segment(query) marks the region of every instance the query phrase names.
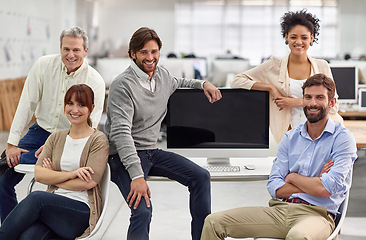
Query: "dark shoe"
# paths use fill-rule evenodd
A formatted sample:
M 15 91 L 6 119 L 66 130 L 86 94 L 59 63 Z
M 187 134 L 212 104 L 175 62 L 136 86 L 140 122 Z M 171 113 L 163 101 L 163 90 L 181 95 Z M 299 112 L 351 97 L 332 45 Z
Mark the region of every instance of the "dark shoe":
M 1 155 L 0 162 L 0 178 L 9 168 L 9 166 L 8 166 L 6 157 L 5 150 L 4 151 Z

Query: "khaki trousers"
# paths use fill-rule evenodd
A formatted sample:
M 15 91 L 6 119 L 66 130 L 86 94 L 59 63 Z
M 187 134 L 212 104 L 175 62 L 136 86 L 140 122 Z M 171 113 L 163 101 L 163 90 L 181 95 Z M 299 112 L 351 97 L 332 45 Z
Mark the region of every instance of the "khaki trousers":
M 269 202 L 269 207 L 244 207 L 211 214 L 206 217 L 202 233 L 201 240 L 216 240 L 223 239 L 227 237 L 238 238 L 253 238 L 257 237 L 284 238 L 287 240 L 298 239 L 311 239 L 318 240 L 327 239 L 333 231 L 335 226 L 332 215 L 328 215 L 326 208 L 295 203 L 291 203 L 283 202 L 279 200 L 271 199 Z

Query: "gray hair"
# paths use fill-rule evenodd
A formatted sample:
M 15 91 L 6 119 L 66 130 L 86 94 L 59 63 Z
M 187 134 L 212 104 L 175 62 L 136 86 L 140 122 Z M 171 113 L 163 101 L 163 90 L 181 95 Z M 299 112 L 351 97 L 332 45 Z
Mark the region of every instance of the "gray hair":
M 60 36 L 60 48 L 62 44 L 62 40 L 64 36 L 78 37 L 82 37 L 84 42 L 84 50 L 88 48 L 88 39 L 86 31 L 81 28 L 77 26 L 75 27 L 71 27 L 73 28 L 63 30 Z

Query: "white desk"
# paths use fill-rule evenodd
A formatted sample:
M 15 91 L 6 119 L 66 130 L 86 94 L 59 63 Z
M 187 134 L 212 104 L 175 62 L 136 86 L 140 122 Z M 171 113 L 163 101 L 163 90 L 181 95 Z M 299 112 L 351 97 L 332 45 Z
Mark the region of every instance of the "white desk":
M 234 158 L 230 159 L 231 165 L 236 166 L 240 166 L 240 172 L 210 172 L 212 181 L 248 181 L 267 180 L 269 176 L 272 167 L 273 161 L 275 157 L 274 156 L 266 158 Z M 191 158 L 192 161 L 201 166 L 207 165 L 207 158 Z M 149 177 L 148 180 L 159 181 L 164 181 L 168 178 L 161 177 Z M 245 165 L 250 165 L 255 167 L 254 171 L 245 169 Z

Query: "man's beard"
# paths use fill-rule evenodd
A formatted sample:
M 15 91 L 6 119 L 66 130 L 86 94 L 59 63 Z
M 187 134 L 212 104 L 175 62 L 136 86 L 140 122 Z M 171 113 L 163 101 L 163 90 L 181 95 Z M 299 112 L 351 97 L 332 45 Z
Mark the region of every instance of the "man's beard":
M 305 106 L 303 109 L 307 119 L 310 123 L 315 123 L 323 119 L 328 113 L 324 108 L 320 106 L 316 107 Z M 310 109 L 319 109 L 320 111 L 317 115 L 309 114 L 308 111 Z
M 156 70 L 158 61 L 157 59 L 154 59 L 155 63 L 154 61 L 154 66 L 152 70 L 151 69 L 147 69 L 144 64 L 147 64 L 143 61 L 140 61 L 136 59 L 135 62 L 138 67 L 144 72 L 148 74 L 151 72 L 154 72 Z

